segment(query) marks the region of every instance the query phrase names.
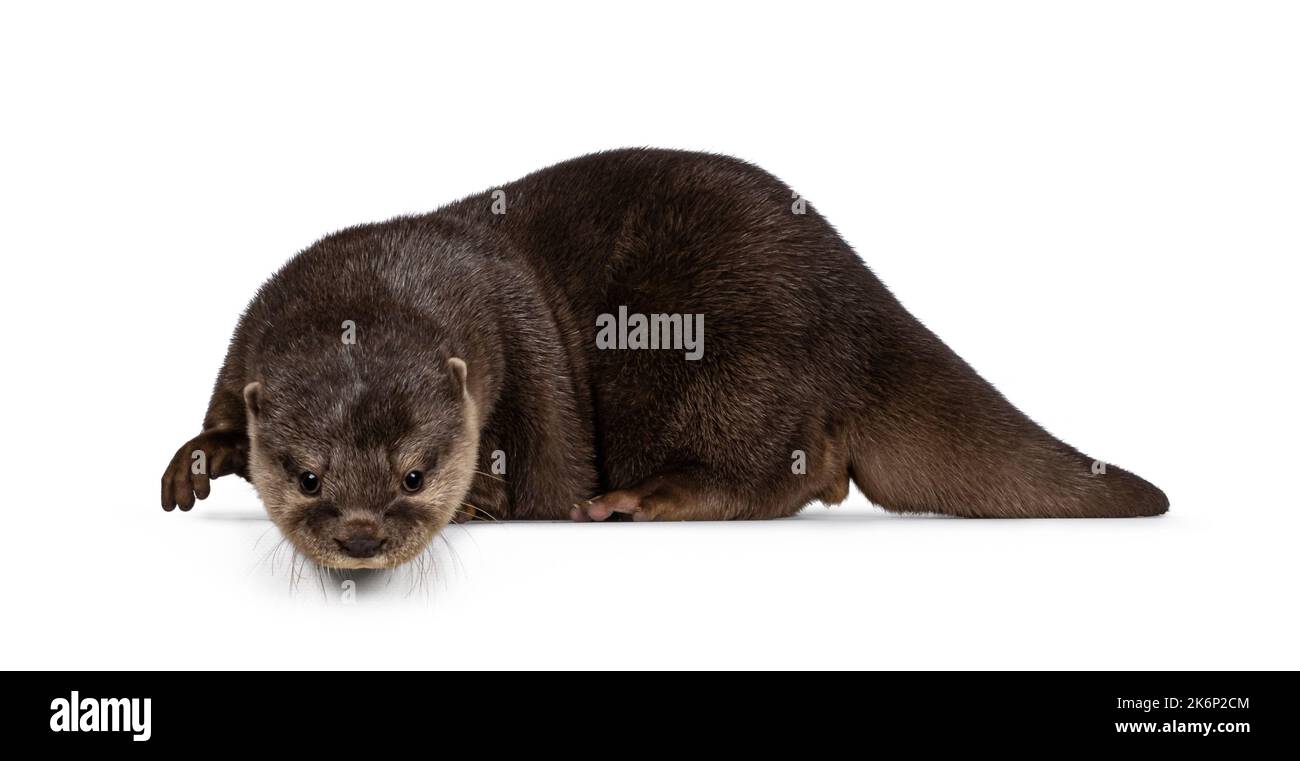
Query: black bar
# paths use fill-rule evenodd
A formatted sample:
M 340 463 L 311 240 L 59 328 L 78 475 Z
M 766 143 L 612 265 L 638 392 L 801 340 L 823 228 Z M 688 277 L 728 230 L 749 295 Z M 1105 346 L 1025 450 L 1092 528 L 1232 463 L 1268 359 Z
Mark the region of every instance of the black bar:
M 802 741 L 809 749 L 849 741 L 870 749 L 879 740 L 916 743 L 918 747 L 1041 747 L 1045 749 L 1238 748 L 1254 743 L 1291 745 L 1296 714 L 1293 673 L 1272 672 L 1014 672 L 785 674 L 669 673 L 618 676 L 427 673 L 113 672 L 23 672 L 6 674 L 3 702 L 4 735 L 11 743 L 22 738 L 47 748 L 90 749 L 98 747 L 246 752 L 267 737 L 299 750 L 393 752 L 402 747 L 426 748 L 429 754 L 451 751 L 452 734 L 477 730 L 478 753 L 500 741 L 535 737 L 538 751 L 561 751 L 565 737 L 589 742 L 594 732 L 622 732 L 639 743 L 682 742 L 692 732 L 710 748 L 759 746 L 780 736 Z M 89 727 L 105 713 L 124 712 L 123 703 L 102 704 L 99 699 L 135 699 L 131 709 L 143 714 L 144 698 L 149 698 L 148 740 L 134 740 L 135 731 L 69 731 L 70 715 L 59 715 L 75 691 Z

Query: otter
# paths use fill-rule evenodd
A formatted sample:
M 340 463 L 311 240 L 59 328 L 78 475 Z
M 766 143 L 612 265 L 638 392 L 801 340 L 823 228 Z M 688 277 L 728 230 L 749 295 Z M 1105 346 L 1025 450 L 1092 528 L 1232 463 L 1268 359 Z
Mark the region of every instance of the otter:
M 1164 492 L 1130 472 L 1083 455 L 1027 418 L 904 308 L 817 211 L 774 176 L 749 163 L 723 155 L 655 149 L 622 149 L 572 159 L 425 214 L 358 226 L 329 235 L 295 256 L 262 286 L 237 324 L 199 434 L 176 451 L 162 478 L 162 507 L 187 510 L 210 493 L 210 480 L 233 473 L 252 481 L 274 523 L 304 554 L 325 567 L 392 568 L 414 557 L 451 521 L 527 519 L 592 521 L 769 519 L 794 515 L 810 502 L 840 503 L 854 482 L 871 502 L 891 511 L 991 518 L 1096 518 L 1158 515 L 1169 508 Z M 681 315 L 701 333 L 699 355 L 641 340 L 596 341 L 614 315 Z

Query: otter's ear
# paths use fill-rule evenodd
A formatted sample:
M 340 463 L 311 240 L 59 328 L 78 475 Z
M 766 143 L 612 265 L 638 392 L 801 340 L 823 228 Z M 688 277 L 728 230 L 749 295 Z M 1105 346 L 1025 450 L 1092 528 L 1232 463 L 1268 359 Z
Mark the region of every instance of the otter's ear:
M 260 413 L 261 393 L 261 384 L 258 382 L 253 382 L 246 385 L 243 390 L 243 396 L 245 403 L 248 419 L 251 421 L 255 420 Z
M 453 387 L 462 398 L 467 398 L 469 393 L 467 383 L 467 365 L 464 360 L 454 357 L 447 361 L 446 365 Z

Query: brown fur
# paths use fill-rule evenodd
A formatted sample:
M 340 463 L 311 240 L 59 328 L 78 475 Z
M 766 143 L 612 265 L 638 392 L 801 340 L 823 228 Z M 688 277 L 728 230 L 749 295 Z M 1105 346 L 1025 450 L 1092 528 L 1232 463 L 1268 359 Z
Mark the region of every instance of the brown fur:
M 633 148 L 596 154 L 549 167 L 503 187 L 506 214 L 493 214 L 490 190 L 428 214 L 361 226 L 326 237 L 285 265 L 261 290 L 237 327 L 200 436 L 179 449 L 163 478 L 163 506 L 188 508 L 208 493 L 207 479 L 189 474 L 190 452 L 207 449 L 213 477 L 233 472 L 254 480 L 272 516 L 299 546 L 325 564 L 351 564 L 326 547 L 344 512 L 401 538 L 402 551 L 371 561 L 381 566 L 401 562 L 453 517 L 601 520 L 619 514 L 652 519 L 771 518 L 792 515 L 810 500 L 841 501 L 851 477 L 871 500 L 890 510 L 982 517 L 1115 517 L 1159 514 L 1169 505 L 1162 491 L 1113 465 L 1094 475 L 1092 461 L 1031 422 L 905 310 L 813 208 L 793 214 L 791 189 L 753 165 L 724 156 Z M 622 306 L 634 313 L 705 314 L 706 350 L 698 362 L 670 350 L 597 350 L 595 319 Z M 311 459 L 324 470 L 322 494 L 310 501 L 290 493 L 295 483 L 285 460 Z M 404 497 L 397 486 L 410 462 L 437 461 L 424 497 Z M 463 396 L 445 367 L 453 356 L 468 366 Z M 243 389 L 258 383 L 266 413 L 250 415 Z M 342 345 L 339 325 L 346 319 L 357 323 L 357 344 Z M 491 476 L 492 452 L 506 456 L 506 474 Z M 793 451 L 806 452 L 807 473 L 791 472 Z

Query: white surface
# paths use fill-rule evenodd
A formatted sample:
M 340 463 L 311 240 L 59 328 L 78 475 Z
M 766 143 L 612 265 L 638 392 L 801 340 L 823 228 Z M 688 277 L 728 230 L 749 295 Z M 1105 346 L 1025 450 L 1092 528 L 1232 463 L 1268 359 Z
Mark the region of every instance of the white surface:
M 1026 668 L 1298 668 L 1297 654 L 1296 305 L 1300 194 L 1297 9 L 1282 3 L 898 4 L 845 8 L 657 3 L 637 11 L 600 3 L 561 11 L 536 4 L 417 11 L 247 5 L 205 13 L 169 5 L 5 7 L 0 13 L 0 206 L 5 265 L 4 530 L 8 560 L 0 666 L 92 668 L 520 666 Z M 704 149 L 741 155 L 779 174 L 819 207 L 906 305 L 1032 417 L 1089 454 L 1134 469 L 1170 494 L 1173 512 L 1159 520 L 1004 522 L 892 517 L 861 502 L 765 524 L 478 525 L 450 530 L 428 569 L 362 579 L 354 605 L 338 604 L 338 580 L 308 576 L 291 589 L 287 553 L 265 558 L 278 539 L 246 483 L 224 478 L 191 514 L 161 512 L 157 479 L 174 449 L 197 430 L 227 339 L 242 306 L 279 263 L 329 230 L 435 206 L 583 152 L 629 144 Z

